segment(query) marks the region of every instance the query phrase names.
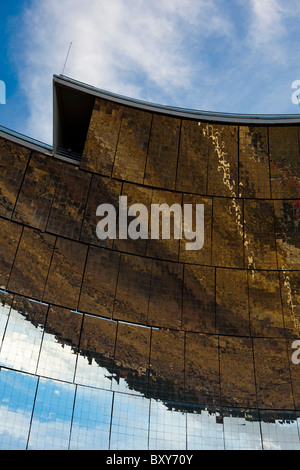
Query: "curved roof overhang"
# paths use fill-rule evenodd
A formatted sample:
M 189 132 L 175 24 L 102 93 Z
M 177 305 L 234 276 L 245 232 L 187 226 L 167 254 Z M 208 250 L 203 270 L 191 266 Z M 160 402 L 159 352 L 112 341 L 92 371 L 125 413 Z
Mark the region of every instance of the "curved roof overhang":
M 253 125 L 288 124 L 300 124 L 300 114 L 263 114 L 259 115 L 247 114 L 239 114 L 219 112 L 212 112 L 162 105 L 131 98 L 106 91 L 61 75 L 54 75 L 53 79 L 54 89 L 60 86 L 67 87 L 75 91 L 96 97 L 110 100 L 114 102 L 147 111 L 166 114 L 171 116 L 189 119 L 217 122 Z
M 241 125 L 258 126 L 271 125 L 276 126 L 281 125 L 300 125 L 300 114 L 275 114 L 271 115 L 263 114 L 259 115 L 226 113 L 195 110 L 156 104 L 127 97 L 97 88 L 62 75 L 53 75 L 53 146 L 44 143 L 4 127 L 0 125 L 0 137 L 8 139 L 18 144 L 23 145 L 39 152 L 50 155 L 54 155 L 74 163 L 74 158 L 63 157 L 56 151 L 60 147 L 67 149 L 73 146 L 73 155 L 82 153 L 85 140 L 95 99 L 100 98 L 141 110 L 172 116 L 176 118 L 189 119 L 208 122 Z
M 91 117 L 96 99 L 103 99 L 121 105 L 156 114 L 161 114 L 171 117 L 202 122 L 229 125 L 269 126 L 300 125 L 300 114 L 286 115 L 252 115 L 202 111 L 155 104 L 109 92 L 75 80 L 62 75 L 53 75 L 53 152 L 56 157 L 74 163 L 81 160 Z

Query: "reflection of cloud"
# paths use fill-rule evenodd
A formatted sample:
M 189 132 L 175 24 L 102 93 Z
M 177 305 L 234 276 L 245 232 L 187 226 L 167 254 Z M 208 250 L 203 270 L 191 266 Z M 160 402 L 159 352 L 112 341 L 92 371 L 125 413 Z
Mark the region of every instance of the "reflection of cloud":
M 299 450 L 299 434 L 298 429 L 299 421 L 293 420 L 288 422 L 277 420 L 274 422 L 267 423 L 262 421 L 261 426 L 262 431 L 263 445 L 265 450 Z
M 124 394 L 116 393 L 114 396 L 114 401 L 110 442 L 110 449 L 119 450 L 129 449 L 140 450 L 147 450 L 148 446 L 149 418 L 149 412 L 150 400 L 146 398 Z
M 4 449 L 21 450 L 26 448 L 30 426 L 35 395 L 37 384 L 37 378 L 33 376 L 6 370 L 0 367 L 0 449 Z
M 39 381 L 30 431 L 30 435 L 28 449 L 54 449 L 61 450 L 68 449 L 75 394 L 75 385 L 46 379 L 40 379 Z
M 5 340 L 2 346 L 0 354 L 0 363 L 8 367 L 31 373 L 35 373 L 39 361 L 39 375 L 72 381 L 75 368 L 75 357 L 70 346 L 59 344 L 53 335 L 46 333 L 41 326 L 37 328 L 16 310 L 11 309 L 5 332 Z
M 29 425 L 31 417 L 31 413 L 30 412 L 20 414 L 17 410 L 8 410 L 8 407 L 1 404 L 0 407 L 0 421 L 1 425 L 0 436 L 0 450 L 8 449 L 21 450 L 25 449 L 26 447 L 28 437 Z M 23 426 L 25 422 L 27 422 L 27 426 Z
M 231 450 L 262 450 L 261 436 L 260 423 L 257 421 L 250 421 L 243 418 L 230 416 L 224 418 L 224 427 L 225 445 L 226 449 Z
M 218 422 L 219 413 L 214 411 L 214 413 L 204 410 L 200 413 L 187 414 L 187 434 L 188 450 L 224 450 L 224 429 L 222 421 Z
M 268 422 L 249 421 L 244 418 L 233 416 L 221 418 L 220 414 L 202 410 L 197 413 L 182 412 L 166 407 L 163 402 L 137 395 L 126 394 L 125 380 L 119 391 L 104 390 L 93 381 L 97 375 L 97 365 L 93 363 L 93 370 L 90 374 L 90 365 L 86 359 L 82 358 L 81 366 L 82 380 L 92 381 L 92 386 L 68 383 L 60 376 L 61 382 L 28 374 L 0 369 L 0 449 L 25 449 L 29 438 L 29 448 L 34 449 L 87 449 L 136 449 L 169 449 L 177 450 L 184 449 L 228 449 L 261 448 L 261 438 L 265 449 L 299 449 L 298 421 L 294 419 L 288 422 L 278 420 L 274 423 Z M 18 367 L 28 369 L 28 358 L 25 353 L 31 351 L 35 357 L 41 343 L 41 331 L 25 320 L 24 316 L 12 309 L 2 343 L 1 358 L 4 367 L 16 367 L 16 348 L 19 352 Z M 70 367 L 70 376 L 74 373 L 73 364 L 74 352 L 58 343 L 52 348 L 57 340 L 46 333 L 48 367 L 54 373 L 56 369 L 51 367 L 59 358 L 64 364 L 61 370 Z M 7 316 L 7 309 L 0 309 L 0 320 Z M 104 371 L 98 368 L 100 376 Z M 23 365 L 21 359 L 23 352 Z
M 18 311 L 11 309 L 5 332 L 5 341 L 2 346 L 0 354 L 0 364 L 3 364 L 7 367 L 14 368 L 21 371 L 25 371 L 31 373 L 35 373 L 40 350 L 43 331 L 40 327 L 36 328 L 23 316 Z
M 178 412 L 174 410 L 170 410 L 165 407 L 162 402 L 153 400 L 151 400 L 150 426 L 149 437 L 149 447 L 154 450 L 158 449 L 173 450 L 182 450 L 186 448 L 186 420 L 187 418 L 186 413 Z

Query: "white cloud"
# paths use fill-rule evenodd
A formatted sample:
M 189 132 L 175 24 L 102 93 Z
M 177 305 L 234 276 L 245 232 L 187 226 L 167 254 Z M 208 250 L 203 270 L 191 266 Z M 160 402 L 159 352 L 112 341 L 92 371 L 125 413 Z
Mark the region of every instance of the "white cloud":
M 272 63 L 277 62 L 286 65 L 286 59 L 290 61 L 292 51 L 287 49 L 291 47 L 291 32 L 293 29 L 293 21 L 298 22 L 300 10 L 298 0 L 292 0 L 287 1 L 279 0 L 250 0 L 250 21 L 248 37 L 251 49 L 259 52 L 264 61 L 266 59 Z
M 279 112 L 291 105 L 290 88 L 292 81 L 299 79 L 297 72 L 300 60 L 299 53 L 294 46 L 298 30 L 299 7 L 296 0 L 251 0 L 247 3 L 242 0 L 153 0 L 85 0 L 32 0 L 20 19 L 18 40 L 19 56 L 15 59 L 19 66 L 19 80 L 27 98 L 30 115 L 21 132 L 52 144 L 52 74 L 62 72 L 70 41 L 72 46 L 65 74 L 75 79 L 116 93 L 170 105 L 231 112 Z M 274 100 L 274 96 L 281 96 L 281 100 Z M 281 95 L 284 88 L 286 95 Z
M 255 43 L 255 45 L 262 45 L 272 40 L 278 40 L 284 32 L 284 27 L 282 23 L 282 19 L 283 9 L 277 0 L 251 0 L 251 5 L 253 13 L 253 25 L 252 32 L 251 36 Z
M 65 73 L 65 75 L 101 88 L 139 98 L 151 98 L 143 89 L 143 83 L 148 83 L 148 90 L 155 89 L 157 93 L 177 93 L 178 89 L 189 89 L 193 65 L 188 58 L 188 46 L 189 38 L 186 34 L 188 28 L 193 41 L 193 36 L 226 35 L 229 29 L 228 22 L 218 12 L 213 2 L 188 0 L 150 0 L 114 0 L 110 2 L 102 0 L 56 0 L 33 0 L 22 18 L 23 40 L 21 62 L 22 84 L 27 96 L 31 113 L 27 131 L 30 135 L 48 141 L 52 139 L 49 124 L 51 112 L 51 83 L 53 73 L 61 73 L 70 42 L 73 42 Z

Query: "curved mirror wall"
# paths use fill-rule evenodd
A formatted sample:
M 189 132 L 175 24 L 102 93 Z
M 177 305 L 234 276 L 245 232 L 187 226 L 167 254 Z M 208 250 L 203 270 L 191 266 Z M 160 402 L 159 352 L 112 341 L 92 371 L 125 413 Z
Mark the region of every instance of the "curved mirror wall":
M 300 449 L 299 427 L 300 397 L 299 365 L 292 359 L 294 341 L 300 340 L 300 186 L 299 123 L 281 119 L 244 121 L 177 112 L 122 99 L 61 78 L 54 81 L 56 105 L 54 115 L 55 133 L 53 156 L 46 147 L 2 131 L 0 138 L 0 449 L 103 449 L 107 450 Z M 127 196 L 128 206 L 138 202 L 148 209 L 154 204 L 204 205 L 204 244 L 201 250 L 186 251 L 187 238 L 177 239 L 172 233 L 170 239 L 99 239 L 96 234 L 98 205 L 107 203 L 118 209 L 120 196 Z M 76 106 L 69 108 L 71 96 Z

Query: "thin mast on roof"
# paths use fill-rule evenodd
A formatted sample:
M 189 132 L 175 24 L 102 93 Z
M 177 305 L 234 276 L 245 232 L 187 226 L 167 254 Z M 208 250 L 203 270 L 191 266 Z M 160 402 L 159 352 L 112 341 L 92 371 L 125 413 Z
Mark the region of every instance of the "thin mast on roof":
M 70 42 L 70 43 L 67 55 L 63 69 L 62 74 L 60 75 L 64 75 L 64 73 L 68 59 L 70 53 L 71 45 L 72 47 L 72 42 Z

